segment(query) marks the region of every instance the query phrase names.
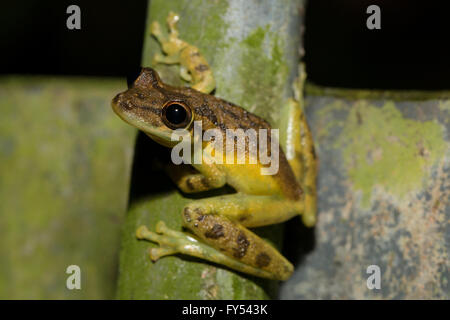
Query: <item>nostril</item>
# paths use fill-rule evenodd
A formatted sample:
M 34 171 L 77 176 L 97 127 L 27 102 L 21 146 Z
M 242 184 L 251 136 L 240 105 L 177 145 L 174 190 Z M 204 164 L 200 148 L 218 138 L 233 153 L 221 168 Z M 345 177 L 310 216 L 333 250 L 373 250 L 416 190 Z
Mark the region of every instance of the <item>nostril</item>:
M 120 93 L 114 97 L 112 101 L 113 105 L 114 105 L 126 110 L 130 110 L 133 108 L 133 104 L 127 99 L 123 95 L 123 93 Z
M 120 104 L 123 109 L 129 110 L 133 109 L 133 104 L 128 100 L 124 100 L 120 101 Z

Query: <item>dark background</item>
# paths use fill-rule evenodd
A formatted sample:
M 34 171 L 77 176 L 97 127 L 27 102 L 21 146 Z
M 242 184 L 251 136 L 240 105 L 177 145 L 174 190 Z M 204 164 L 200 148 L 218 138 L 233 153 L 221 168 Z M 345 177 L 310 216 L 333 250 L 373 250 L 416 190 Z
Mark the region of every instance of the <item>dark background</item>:
M 434 1 L 390 0 L 310 0 L 306 8 L 305 55 L 309 80 L 320 85 L 341 87 L 395 89 L 450 89 L 449 11 L 442 5 Z M 141 53 L 145 25 L 146 0 L 115 1 L 49 1 L 24 0 L 20 1 L 2 1 L 0 25 L 0 73 L 106 76 L 126 76 L 140 67 Z M 67 30 L 66 25 L 66 9 L 71 3 L 81 6 L 81 30 Z M 366 7 L 374 3 L 381 7 L 381 30 L 367 30 L 366 25 Z

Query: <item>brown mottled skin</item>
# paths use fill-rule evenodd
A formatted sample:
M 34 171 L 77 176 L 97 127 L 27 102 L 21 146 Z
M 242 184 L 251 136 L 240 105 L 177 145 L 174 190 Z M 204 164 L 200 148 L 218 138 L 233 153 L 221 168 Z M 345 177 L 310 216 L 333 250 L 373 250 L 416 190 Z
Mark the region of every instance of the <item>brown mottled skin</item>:
M 150 132 L 148 128 L 169 134 L 173 130 L 166 126 L 161 118 L 163 106 L 170 102 L 179 102 L 188 107 L 193 115 L 193 121 L 202 121 L 203 130 L 212 129 L 218 129 L 225 133 L 226 129 L 255 129 L 258 134 L 258 129 L 270 129 L 270 125 L 264 120 L 240 107 L 211 95 L 207 95 L 190 88 L 173 87 L 162 82 L 156 72 L 149 68 L 144 68 L 139 76 L 128 90 L 117 95 L 113 100 L 112 104 L 115 111 L 122 119 L 138 127 L 155 140 L 171 147 L 170 143 Z M 183 213 L 184 225 L 192 231 L 201 240 L 217 249 L 224 254 L 238 260 L 242 263 L 268 272 L 272 275 L 259 275 L 284 279 L 292 272 L 292 265 L 279 254 L 276 249 L 262 241 L 259 237 L 245 227 L 269 223 L 273 220 L 286 219 L 275 216 L 266 222 L 252 222 L 252 216 L 251 209 L 242 208 L 236 212 L 239 216 L 235 219 L 218 215 L 206 208 L 201 206 L 201 200 L 186 206 Z M 278 196 L 274 196 L 275 201 L 284 201 L 288 199 L 295 203 L 300 202 L 303 193 L 281 148 L 279 154 L 279 170 L 274 176 L 263 176 L 257 175 L 253 177 L 257 190 L 248 188 L 245 193 L 258 195 L 266 193 L 269 197 L 271 192 L 266 191 L 265 179 L 273 179 L 279 191 Z M 193 174 L 191 169 L 189 178 L 185 179 L 184 189 L 193 192 L 215 187 L 206 177 Z M 247 185 L 252 177 L 246 170 L 237 170 L 237 174 L 243 176 L 237 180 L 242 181 L 242 185 L 227 182 L 237 190 L 241 190 L 243 185 Z M 178 183 L 185 173 L 181 166 L 169 165 L 169 175 Z M 229 207 L 228 199 L 224 196 L 215 200 L 223 203 L 222 208 Z M 230 198 L 230 202 L 234 201 L 238 204 L 243 202 L 237 198 L 243 195 L 238 194 L 234 200 Z M 284 214 L 291 214 L 296 211 L 289 207 Z M 192 134 L 193 128 L 192 123 L 188 128 Z M 270 149 L 270 141 L 266 145 Z M 271 263 L 273 259 L 277 263 Z
M 221 130 L 225 140 L 225 133 L 226 129 L 255 129 L 258 135 L 258 129 L 271 129 L 269 123 L 257 116 L 234 104 L 214 96 L 202 93 L 194 89 L 187 87 L 174 87 L 162 82 L 156 71 L 150 68 L 144 68 L 130 89 L 114 98 L 113 103 L 124 110 L 122 112 L 132 112 L 142 119 L 150 120 L 152 126 L 166 128 L 160 117 L 162 106 L 171 101 L 181 102 L 190 107 L 194 116 L 194 121 L 202 121 L 202 127 L 204 131 L 217 128 Z M 295 177 L 281 147 L 279 150 L 279 171 L 273 177 L 279 181 L 279 185 L 286 197 L 295 200 L 299 200 L 303 192 Z M 270 149 L 270 139 L 266 145 Z M 193 127 L 189 128 L 192 132 Z
M 195 200 L 185 206 L 182 213 L 183 226 L 192 233 L 181 232 L 167 228 L 162 221 L 157 223 L 155 233 L 142 226 L 136 232 L 138 238 L 158 243 L 159 247 L 150 249 L 150 257 L 155 261 L 164 256 L 179 253 L 190 255 L 224 265 L 236 270 L 261 277 L 282 280 L 289 278 L 293 271 L 293 265 L 271 245 L 248 229 L 283 222 L 296 215 L 301 215 L 305 224 L 311 227 L 315 222 L 315 181 L 317 165 L 311 135 L 305 119 L 300 101 L 304 77 L 300 79 L 294 89 L 296 99 L 288 99 L 281 112 L 282 144 L 286 149 L 289 159 L 277 143 L 278 133 L 264 120 L 240 107 L 209 94 L 216 88 L 213 72 L 197 47 L 179 39 L 176 24 L 180 17 L 171 11 L 167 17 L 168 35 L 155 20 L 151 25 L 151 33 L 161 45 L 162 54 L 156 53 L 153 59 L 154 63 L 180 64 L 180 77 L 192 84 L 192 88 L 178 88 L 163 83 L 153 69 L 145 68 L 129 90 L 119 94 L 112 101 L 112 108 L 123 120 L 141 130 L 158 143 L 173 149 L 172 156 L 182 149 L 183 155 L 190 153 L 192 158 L 184 158 L 185 164 L 177 165 L 169 162 L 166 166 L 167 173 L 184 193 L 207 191 L 228 184 L 237 191 L 233 194 Z M 182 140 L 189 137 L 190 143 L 178 145 L 178 139 L 171 140 L 176 129 L 183 129 Z M 196 134 L 201 122 L 202 140 L 200 144 L 196 143 Z

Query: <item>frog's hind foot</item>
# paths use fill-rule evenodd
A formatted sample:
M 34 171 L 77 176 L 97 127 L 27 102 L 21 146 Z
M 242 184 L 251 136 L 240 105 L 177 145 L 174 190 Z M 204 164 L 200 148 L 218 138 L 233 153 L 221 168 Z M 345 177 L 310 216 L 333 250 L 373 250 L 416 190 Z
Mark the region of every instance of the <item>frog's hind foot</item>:
M 158 248 L 150 248 L 149 253 L 151 260 L 155 261 L 164 256 L 180 253 L 193 256 L 203 257 L 204 249 L 201 243 L 187 233 L 176 231 L 169 228 L 166 225 L 163 221 L 159 221 L 156 225 L 155 232 L 149 231 L 146 226 L 139 227 L 136 232 L 136 237 L 141 240 L 145 240 L 156 243 L 160 245 Z
M 162 257 L 179 253 L 179 250 L 177 250 L 177 245 L 176 238 L 172 239 L 163 233 L 169 230 L 166 226 L 163 221 L 159 221 L 156 226 L 156 232 L 149 231 L 146 226 L 142 226 L 137 229 L 136 233 L 136 237 L 141 240 L 145 240 L 157 243 L 161 246 L 157 248 L 151 248 L 148 250 L 150 258 L 154 262 Z
M 148 251 L 150 258 L 153 262 L 155 262 L 160 258 L 165 256 L 172 255 L 178 253 L 178 251 L 174 250 L 176 249 L 161 247 L 157 248 L 150 248 Z
M 149 254 L 152 261 L 155 261 L 164 256 L 171 255 L 179 253 L 195 257 L 217 263 L 222 264 L 239 271 L 266 278 L 284 280 L 269 272 L 245 264 L 229 257 L 212 247 L 199 241 L 189 234 L 173 230 L 167 227 L 163 221 L 159 221 L 156 226 L 156 232 L 149 231 L 146 226 L 142 226 L 137 229 L 136 233 L 137 239 L 146 240 L 153 242 L 158 243 L 161 247 L 149 249 Z
M 177 31 L 176 25 L 179 20 L 179 15 L 171 11 L 170 11 L 167 17 L 166 21 L 168 26 L 171 33 L 175 33 L 178 34 L 178 29 Z

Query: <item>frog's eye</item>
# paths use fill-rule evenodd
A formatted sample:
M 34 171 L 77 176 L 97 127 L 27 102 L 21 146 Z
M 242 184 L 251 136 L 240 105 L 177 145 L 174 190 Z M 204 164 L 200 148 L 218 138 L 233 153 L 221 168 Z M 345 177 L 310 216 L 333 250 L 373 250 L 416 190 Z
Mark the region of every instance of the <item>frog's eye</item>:
M 187 126 L 191 123 L 192 115 L 190 108 L 180 102 L 174 101 L 176 102 L 170 102 L 165 105 L 162 110 L 162 120 L 166 126 L 172 129 L 183 128 Z

